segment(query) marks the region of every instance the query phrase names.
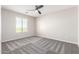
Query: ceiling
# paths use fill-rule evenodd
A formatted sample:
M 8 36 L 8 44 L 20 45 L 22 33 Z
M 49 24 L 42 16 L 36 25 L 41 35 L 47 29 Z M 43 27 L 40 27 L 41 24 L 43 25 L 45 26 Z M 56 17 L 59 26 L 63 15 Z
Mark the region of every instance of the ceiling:
M 52 13 L 57 11 L 69 8 L 74 7 L 73 5 L 44 5 L 44 7 L 40 9 L 39 10 L 43 13 L 41 15 L 34 11 L 29 11 L 27 10 L 31 10 L 35 8 L 35 5 L 2 5 L 2 8 L 8 9 L 14 11 L 27 15 L 35 17 L 39 17 L 43 15 L 45 15 L 52 12 Z

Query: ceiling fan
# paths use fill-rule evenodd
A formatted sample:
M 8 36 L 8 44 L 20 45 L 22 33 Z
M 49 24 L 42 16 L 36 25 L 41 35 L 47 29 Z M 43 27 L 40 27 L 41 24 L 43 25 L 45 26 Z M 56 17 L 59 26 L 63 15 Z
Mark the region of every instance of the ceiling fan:
M 40 10 L 38 10 L 45 6 L 41 5 L 35 5 L 35 9 L 31 10 L 26 10 L 29 11 L 36 11 L 40 14 L 42 14 Z M 27 13 L 27 12 L 26 11 L 26 13 Z

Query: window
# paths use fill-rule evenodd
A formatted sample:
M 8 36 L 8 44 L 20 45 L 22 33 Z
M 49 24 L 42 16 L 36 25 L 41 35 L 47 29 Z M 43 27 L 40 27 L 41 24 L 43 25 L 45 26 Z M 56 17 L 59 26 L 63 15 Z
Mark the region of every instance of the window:
M 16 17 L 16 32 L 27 32 L 27 19 L 24 18 Z

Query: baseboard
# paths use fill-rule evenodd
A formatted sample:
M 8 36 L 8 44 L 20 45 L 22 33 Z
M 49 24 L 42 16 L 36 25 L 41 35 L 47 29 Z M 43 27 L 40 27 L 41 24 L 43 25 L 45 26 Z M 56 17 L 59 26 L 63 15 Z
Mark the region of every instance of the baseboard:
M 25 37 L 14 39 L 9 40 L 5 41 L 0 42 L 3 43 L 13 41 L 26 38 L 32 37 L 36 37 L 34 36 L 27 36 L 29 37 Z
M 31 36 L 20 38 L 19 39 L 22 39 L 32 37 L 41 37 L 49 39 L 55 40 L 67 43 L 69 43 L 73 44 L 78 45 L 79 48 L 79 45 L 78 44 L 65 41 L 61 40 L 58 40 L 54 38 L 50 38 L 38 35 L 35 36 Z M 14 39 L 13 40 L 5 41 L 1 43 L 12 41 L 18 40 L 18 39 Z
M 37 36 L 49 39 L 55 40 L 67 43 L 75 44 L 75 45 L 79 46 L 77 43 L 65 41 L 63 40 L 57 40 L 56 38 L 52 38 L 44 36 L 39 35 Z

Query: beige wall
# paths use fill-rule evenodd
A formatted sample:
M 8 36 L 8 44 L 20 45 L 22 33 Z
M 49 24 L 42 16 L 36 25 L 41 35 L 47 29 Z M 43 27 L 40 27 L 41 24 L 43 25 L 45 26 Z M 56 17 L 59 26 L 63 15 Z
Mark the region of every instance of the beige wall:
M 68 9 L 64 10 L 63 10 L 53 13 L 47 15 L 37 18 L 37 30 L 38 36 L 46 37 L 49 38 L 61 41 L 63 41 L 76 44 L 78 43 L 77 36 L 77 8 L 75 7 L 71 8 Z
M 3 12 L 1 12 L 2 20 L 2 42 L 3 42 L 7 41 L 21 38 L 25 37 L 34 36 L 35 34 L 35 19 L 32 17 L 21 14 L 8 10 L 4 9 L 0 10 Z M 16 33 L 16 16 L 24 17 L 24 18 L 28 19 L 28 30 L 27 28 L 28 32 L 22 33 Z

